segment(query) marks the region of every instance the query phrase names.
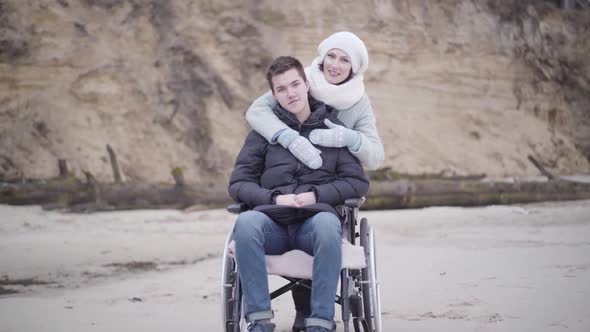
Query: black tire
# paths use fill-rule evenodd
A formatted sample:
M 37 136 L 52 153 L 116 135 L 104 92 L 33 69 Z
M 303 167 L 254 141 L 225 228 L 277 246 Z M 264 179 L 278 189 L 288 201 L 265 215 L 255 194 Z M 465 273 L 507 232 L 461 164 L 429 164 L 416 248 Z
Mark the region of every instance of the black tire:
M 226 254 L 225 254 L 222 261 L 222 269 L 221 292 L 220 296 L 221 304 L 221 316 L 224 332 L 239 332 L 245 329 L 245 321 L 241 318 L 242 310 L 242 295 L 237 267 L 235 259 Z M 229 234 L 226 240 L 225 248 L 226 252 L 229 244 L 233 238 L 232 234 Z
M 244 326 L 245 322 L 242 316 L 242 301 L 243 297 L 241 285 L 239 278 L 239 274 L 236 269 L 234 279 L 234 287 L 233 298 L 231 307 L 233 311 L 230 317 L 230 321 L 232 321 L 233 329 L 227 332 L 239 332 L 242 330 L 246 331 Z
M 241 286 L 238 275 L 236 272 L 233 282 L 232 295 L 228 302 L 228 309 L 226 321 L 226 332 L 239 332 L 243 330 L 245 331 L 245 322 L 242 316 L 242 293 Z
M 225 272 L 223 276 L 222 295 L 221 294 L 222 308 L 222 317 L 224 324 L 224 332 L 240 332 L 239 322 L 237 325 L 233 317 L 235 308 L 236 305 L 241 306 L 241 296 L 239 286 L 237 288 L 236 275 L 236 267 L 234 259 L 226 257 L 224 261 L 225 267 Z M 236 300 L 236 295 L 238 296 L 237 301 Z

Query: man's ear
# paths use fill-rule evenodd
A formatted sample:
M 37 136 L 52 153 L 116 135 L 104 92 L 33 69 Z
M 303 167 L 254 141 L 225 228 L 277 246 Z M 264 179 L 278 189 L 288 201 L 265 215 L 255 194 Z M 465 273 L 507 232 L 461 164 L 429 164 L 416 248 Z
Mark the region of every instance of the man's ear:
M 306 87 L 308 93 L 310 89 L 310 86 L 308 80 L 306 78 L 305 82 L 304 80 Z

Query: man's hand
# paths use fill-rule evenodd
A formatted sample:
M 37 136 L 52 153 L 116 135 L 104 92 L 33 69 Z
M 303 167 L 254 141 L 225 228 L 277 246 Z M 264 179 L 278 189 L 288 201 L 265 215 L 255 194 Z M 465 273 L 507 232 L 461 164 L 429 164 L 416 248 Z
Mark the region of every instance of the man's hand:
M 359 133 L 343 126 L 332 123 L 330 120 L 326 119 L 324 122 L 329 129 L 314 129 L 310 134 L 310 141 L 315 144 L 327 147 L 338 147 L 336 148 L 347 147 L 353 151 L 357 151 L 360 147 L 361 141 L 361 137 Z
M 275 199 L 276 205 L 283 205 L 295 207 L 301 207 L 300 203 L 296 200 L 296 195 L 292 194 L 288 194 L 286 195 L 278 195 Z
M 306 193 L 301 193 L 297 195 L 293 194 L 281 195 L 276 196 L 275 201 L 277 205 L 283 205 L 295 207 L 301 207 L 306 205 L 315 204 L 316 202 L 316 197 L 314 192 L 304 192 Z
M 295 196 L 295 201 L 299 203 L 301 207 L 302 206 L 308 205 L 317 203 L 316 202 L 316 197 L 314 192 L 304 192 L 306 193 L 301 193 Z

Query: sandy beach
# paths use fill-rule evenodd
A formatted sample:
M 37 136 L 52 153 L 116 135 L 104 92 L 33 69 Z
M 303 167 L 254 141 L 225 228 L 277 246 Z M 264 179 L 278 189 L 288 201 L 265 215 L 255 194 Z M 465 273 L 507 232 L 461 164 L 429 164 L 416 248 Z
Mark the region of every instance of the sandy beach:
M 236 217 L 223 210 L 193 212 L 169 210 L 150 210 L 77 214 L 44 211 L 39 207 L 0 206 L 0 332 L 29 331 L 220 331 L 219 279 L 223 242 Z M 377 233 L 384 331 L 590 331 L 590 201 L 579 201 L 512 206 L 494 206 L 474 208 L 439 207 L 416 210 L 379 211 L 361 212 L 361 216 L 367 217 Z M 274 305 L 278 331 L 289 331 L 293 313 L 290 297 L 282 297 Z M 270 282 L 276 286 L 283 281 L 273 277 Z

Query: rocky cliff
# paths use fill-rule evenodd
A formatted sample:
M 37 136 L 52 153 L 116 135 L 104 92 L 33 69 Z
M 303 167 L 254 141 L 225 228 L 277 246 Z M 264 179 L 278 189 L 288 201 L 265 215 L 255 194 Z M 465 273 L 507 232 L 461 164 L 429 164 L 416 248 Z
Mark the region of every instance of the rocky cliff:
M 55 177 L 58 159 L 64 159 L 78 177 L 86 170 L 105 182 L 113 179 L 106 144 L 113 146 L 126 181 L 172 182 L 171 169 L 181 167 L 187 181 L 224 187 L 235 157 L 249 128 L 243 116 L 250 102 L 267 89 L 263 71 L 273 57 L 286 54 L 298 56 L 305 65 L 310 63 L 321 40 L 337 30 L 355 31 L 366 43 L 370 54 L 369 70 L 365 78 L 386 150 L 385 167 L 408 173 L 440 172 L 448 174 L 533 175 L 538 173 L 526 158 L 531 154 L 556 173 L 590 173 L 590 38 L 590 10 L 577 10 L 565 13 L 550 1 L 492 1 L 476 0 L 406 1 L 276 2 L 264 0 L 238 2 L 205 0 L 151 1 L 129 0 L 0 0 L 0 179 Z

